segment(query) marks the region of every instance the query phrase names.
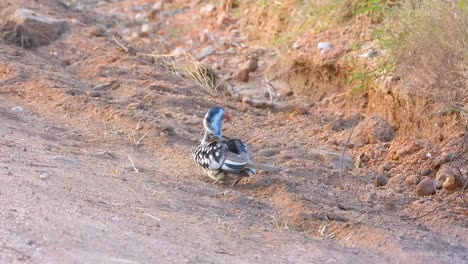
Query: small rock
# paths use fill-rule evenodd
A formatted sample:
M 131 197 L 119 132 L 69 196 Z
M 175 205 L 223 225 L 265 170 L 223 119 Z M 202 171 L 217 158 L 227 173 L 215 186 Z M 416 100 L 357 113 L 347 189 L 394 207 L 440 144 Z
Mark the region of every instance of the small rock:
M 425 168 L 421 170 L 421 175 L 424 176 L 429 176 L 427 175 L 431 174 L 432 170 L 429 168 Z
M 375 49 L 369 49 L 368 51 L 360 55 L 360 56 L 364 58 L 368 58 L 377 57 L 379 54 L 379 52 L 374 50 Z
M 364 201 L 369 203 L 373 202 L 377 200 L 377 195 L 373 192 L 371 192 L 364 197 Z
M 434 168 L 438 168 L 442 165 L 452 160 L 456 155 L 456 153 L 446 153 L 437 157 L 434 161 Z
M 450 191 L 454 191 L 460 187 L 462 187 L 462 184 L 460 180 L 459 182 L 459 178 L 453 175 L 449 175 L 445 180 L 442 185 L 443 188 L 448 190 Z
M 401 174 L 399 174 L 395 175 L 396 176 L 390 178 L 387 185 L 392 186 L 398 185 L 404 181 L 406 180 L 406 179 L 405 175 Z
M 20 113 L 24 111 L 24 109 L 20 106 L 16 106 L 11 109 L 13 112 Z
M 247 82 L 249 81 L 249 77 L 250 71 L 247 69 L 242 69 L 238 71 L 236 75 L 236 80 L 239 82 Z
M 394 167 L 390 164 L 385 164 L 382 169 L 385 171 L 388 171 L 392 169 Z
M 102 91 L 87 91 L 86 94 L 87 95 L 90 97 L 100 97 L 104 94 L 103 93 Z
M 90 28 L 89 33 L 89 35 L 97 37 L 102 37 L 107 35 L 107 32 L 105 27 L 101 26 L 97 25 L 99 26 L 94 26 Z
M 432 179 L 426 177 L 425 179 L 424 179 L 417 185 L 416 190 L 416 194 L 420 196 L 423 196 L 432 195 L 436 193 L 436 190 L 434 182 Z
M 112 83 L 102 83 L 104 84 L 99 84 L 93 87 L 92 90 L 95 91 L 105 91 L 109 90 L 112 86 Z
M 159 1 L 157 2 L 152 6 L 152 10 L 155 11 L 161 11 L 163 7 L 163 1 Z
M 436 189 L 438 190 L 442 189 L 443 182 L 441 181 L 436 180 L 434 184 Z
M 65 92 L 65 93 L 72 96 L 82 95 L 84 92 L 82 90 L 76 89 L 70 89 Z
M 436 174 L 436 180 L 443 182 L 445 182 L 448 177 L 455 176 L 456 178 L 456 170 L 452 168 L 449 164 L 443 164 L 439 169 Z
M 149 24 L 143 24 L 141 27 L 140 32 L 140 36 L 144 37 L 148 36 L 151 30 L 151 28 Z
M 208 14 L 214 12 L 216 10 L 216 6 L 212 4 L 208 4 L 204 6 L 200 9 L 200 12 L 203 14 Z
M 62 34 L 66 33 L 69 29 L 69 25 L 67 21 L 62 19 L 57 19 L 46 16 L 29 9 L 19 9 L 15 11 L 14 21 L 22 26 L 27 29 L 27 31 L 31 33 L 35 41 L 37 46 L 46 45 L 59 38 Z
M 419 175 L 415 174 L 408 176 L 405 181 L 409 185 L 414 185 L 418 184 L 421 180 L 421 177 Z
M 224 26 L 229 24 L 233 22 L 233 21 L 229 15 L 229 14 L 224 12 L 223 14 L 222 12 L 222 14 L 218 16 L 217 23 L 218 26 Z
M 287 97 L 289 97 L 295 94 L 294 93 L 293 91 L 289 91 L 285 93 L 286 98 Z
M 393 128 L 384 118 L 377 116 L 372 116 L 374 117 L 367 118 L 363 121 L 358 124 L 355 129 L 357 134 L 353 136 L 353 142 L 359 145 L 364 145 L 370 143 L 388 142 L 392 140 L 395 136 L 395 132 Z
M 326 50 L 332 48 L 332 45 L 330 43 L 326 42 L 319 42 L 317 45 L 317 47 L 321 50 Z
M 44 180 L 48 178 L 48 173 L 46 172 L 42 172 L 39 176 L 39 178 Z
M 388 179 L 385 175 L 381 174 L 379 175 L 377 175 L 374 180 L 374 185 L 378 187 L 387 185 L 388 181 Z
M 249 70 L 251 72 L 255 72 L 257 70 L 258 66 L 258 58 L 254 57 L 253 57 L 249 59 L 246 63 L 243 68 L 245 68 Z
M 182 47 L 176 47 L 171 53 L 172 55 L 179 56 L 185 54 L 186 51 L 187 50 Z

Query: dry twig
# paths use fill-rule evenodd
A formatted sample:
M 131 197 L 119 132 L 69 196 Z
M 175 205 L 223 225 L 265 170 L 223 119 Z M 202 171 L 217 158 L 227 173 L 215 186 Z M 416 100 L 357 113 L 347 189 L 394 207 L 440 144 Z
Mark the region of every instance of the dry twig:
M 349 142 L 355 127 L 360 120 L 359 118 L 353 125 L 351 130 L 345 143 L 343 147 L 342 152 L 340 156 L 340 160 L 339 165 L 340 163 L 340 168 L 339 175 L 341 183 L 343 186 L 343 187 L 345 186 L 342 177 L 343 167 L 342 162 L 343 164 L 344 153 L 345 155 L 346 148 Z

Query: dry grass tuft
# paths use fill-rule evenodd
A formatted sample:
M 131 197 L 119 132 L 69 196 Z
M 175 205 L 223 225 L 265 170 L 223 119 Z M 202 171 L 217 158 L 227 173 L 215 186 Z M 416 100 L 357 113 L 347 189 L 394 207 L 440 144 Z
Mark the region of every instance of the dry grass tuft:
M 6 43 L 28 49 L 36 48 L 39 45 L 32 35 L 27 29 L 13 21 L 7 20 L 0 25 L 0 38 L 4 40 Z
M 221 83 L 217 83 L 217 77 L 214 71 L 208 67 L 198 61 L 194 59 L 189 55 L 187 53 L 186 60 L 185 71 L 191 80 L 192 80 L 206 90 L 210 95 L 214 96 L 219 93 L 219 87 Z
M 383 34 L 387 34 L 388 46 L 397 63 L 396 71 L 402 78 L 406 85 L 415 91 L 443 97 L 447 100 L 467 100 L 466 93 L 468 70 L 468 54 L 467 50 L 468 38 L 468 10 L 461 7 L 457 1 L 447 0 L 429 0 L 425 1 L 408 1 L 387 24 L 387 29 Z

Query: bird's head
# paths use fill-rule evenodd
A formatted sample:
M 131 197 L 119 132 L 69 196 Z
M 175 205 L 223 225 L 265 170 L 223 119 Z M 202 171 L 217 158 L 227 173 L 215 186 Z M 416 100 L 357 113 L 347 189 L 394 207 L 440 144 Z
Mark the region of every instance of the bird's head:
M 209 109 L 204 118 L 203 124 L 206 131 L 218 137 L 218 138 L 222 138 L 222 130 L 223 120 L 229 121 L 230 119 L 229 115 L 227 114 L 223 108 L 219 107 L 213 107 Z

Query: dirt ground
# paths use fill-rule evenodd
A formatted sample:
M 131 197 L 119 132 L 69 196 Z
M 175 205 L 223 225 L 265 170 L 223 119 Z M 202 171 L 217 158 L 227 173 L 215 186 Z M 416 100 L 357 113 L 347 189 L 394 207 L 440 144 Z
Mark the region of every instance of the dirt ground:
M 280 111 L 258 108 L 225 96 L 213 97 L 190 80 L 174 74 L 164 65 L 148 57 L 122 52 L 112 36 L 139 27 L 134 15 L 155 1 L 78 1 L 79 6 L 67 1 L 7 1 L 0 2 L 1 15 L 7 17 L 20 7 L 29 8 L 53 17 L 68 19 L 71 30 L 49 45 L 27 49 L 0 41 L 0 263 L 287 263 L 468 263 L 468 198 L 459 188 L 452 191 L 438 189 L 435 195 L 418 196 L 415 185 L 407 180 L 411 176 L 435 178 L 438 171 L 448 164 L 466 171 L 466 134 L 458 131 L 439 145 L 428 139 L 396 136 L 388 142 L 362 142 L 366 129 L 378 127 L 379 123 L 363 122 L 354 127 L 355 120 L 365 117 L 349 108 L 342 108 L 336 95 L 320 103 L 295 104 L 294 98 L 287 99 L 297 106 Z M 261 173 L 234 187 L 213 184 L 192 161 L 191 151 L 197 146 L 203 133 L 202 119 L 207 109 L 214 105 L 223 105 L 234 120 L 226 125 L 225 134 L 242 138 L 249 144 L 254 160 L 279 166 L 283 171 L 277 175 Z M 177 34 L 170 30 L 175 19 L 159 22 L 158 34 Z M 151 52 L 157 45 L 142 38 L 132 44 Z M 341 162 L 342 147 L 352 130 L 353 136 Z M 197 10 L 203 5 L 175 1 Z M 183 45 L 182 37 L 167 46 Z M 387 184 L 375 184 L 382 177 L 389 180 Z M 340 162 L 348 167 L 340 172 Z M 224 64 L 239 62 L 234 58 Z

